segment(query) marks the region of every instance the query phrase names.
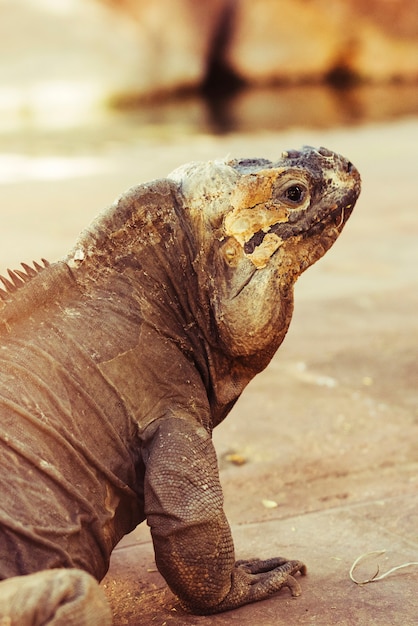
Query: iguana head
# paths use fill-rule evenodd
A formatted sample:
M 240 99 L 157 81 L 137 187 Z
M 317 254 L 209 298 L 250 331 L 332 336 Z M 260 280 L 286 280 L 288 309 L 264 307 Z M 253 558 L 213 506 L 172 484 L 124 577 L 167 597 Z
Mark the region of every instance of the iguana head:
M 306 147 L 299 151 L 288 151 L 276 162 L 259 159 L 188 164 L 174 171 L 169 177 L 178 183 L 184 209 L 188 214 L 195 242 L 194 266 L 199 278 L 199 293 L 205 293 L 217 330 L 217 335 L 225 350 L 236 357 L 253 354 L 271 347 L 272 354 L 283 339 L 289 325 L 293 307 L 292 288 L 299 275 L 322 256 L 338 237 L 351 213 L 360 192 L 360 176 L 355 167 L 344 158 L 326 149 Z

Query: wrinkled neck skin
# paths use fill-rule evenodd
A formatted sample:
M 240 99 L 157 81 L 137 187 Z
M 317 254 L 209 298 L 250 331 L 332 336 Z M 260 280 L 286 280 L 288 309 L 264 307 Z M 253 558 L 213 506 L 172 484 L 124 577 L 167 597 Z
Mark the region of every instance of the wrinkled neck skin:
M 132 188 L 84 233 L 66 260 L 77 282 L 84 290 L 113 289 L 116 294 L 121 284 L 138 306 L 140 317 L 162 337 L 176 343 L 186 357 L 193 361 L 205 387 L 211 408 L 213 427 L 224 418 L 248 382 L 267 365 L 283 340 L 290 324 L 293 308 L 293 286 L 299 275 L 327 251 L 339 235 L 354 206 L 360 191 L 360 178 L 356 169 L 345 159 L 324 149 L 305 148 L 301 152 L 286 152 L 280 161 L 272 163 L 263 159 L 191 164 L 178 169 L 167 179 Z
M 179 200 L 176 196 L 176 186 L 169 181 L 163 180 L 131 188 L 124 194 L 81 235 L 76 245 L 65 260 L 69 266 L 78 285 L 85 294 L 95 294 L 99 291 L 114 295 L 114 300 L 119 298 L 122 311 L 125 304 L 135 302 L 139 319 L 156 329 L 160 335 L 182 343 L 191 328 L 196 329 L 196 321 L 200 316 L 192 260 L 194 253 L 187 223 L 178 209 Z
M 206 390 L 211 412 L 210 422 L 204 425 L 210 429 L 223 419 L 241 392 L 244 384 L 235 385 L 225 401 L 223 390 L 228 385 L 221 382 L 222 372 L 228 372 L 231 359 L 217 350 L 217 333 L 207 294 L 200 291 L 198 276 L 195 269 L 195 261 L 200 255 L 199 243 L 190 229 L 190 224 L 182 206 L 177 184 L 167 180 L 163 180 L 132 188 L 82 233 L 74 248 L 65 259 L 79 288 L 87 297 L 112 299 L 119 302 L 119 313 L 125 316 L 135 308 L 138 324 L 138 334 L 129 337 L 120 349 L 121 353 L 133 349 L 142 350 L 141 343 L 145 334 L 139 327 L 147 326 L 156 340 L 171 343 L 192 363 Z M 161 362 L 158 368 L 163 379 L 170 368 L 170 382 L 174 387 L 182 381 L 175 381 L 176 369 L 175 364 Z M 175 350 L 172 359 L 177 359 Z

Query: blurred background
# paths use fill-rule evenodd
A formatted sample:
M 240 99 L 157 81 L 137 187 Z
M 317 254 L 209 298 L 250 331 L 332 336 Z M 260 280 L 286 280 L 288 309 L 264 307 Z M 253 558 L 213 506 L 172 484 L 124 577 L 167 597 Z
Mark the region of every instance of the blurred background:
M 418 0 L 325 0 L 111 0 L 0 0 L 0 185 L 2 208 L 3 246 L 0 263 L 16 263 L 32 254 L 60 257 L 84 224 L 126 186 L 165 174 L 183 161 L 219 157 L 225 154 L 276 157 L 286 142 L 282 133 L 296 132 L 295 141 L 307 142 L 313 130 L 312 141 L 326 141 L 331 129 L 357 129 L 379 123 L 386 129 L 399 120 L 414 119 L 418 112 Z M 70 196 L 64 183 L 72 185 Z
M 18 176 L 22 160 L 4 164 L 4 154 L 86 152 L 113 144 L 192 135 L 279 131 L 291 128 L 323 128 L 389 121 L 418 113 L 418 0 L 342 0 L 257 0 L 71 0 L 0 0 L 0 151 L 2 155 L 0 182 Z
M 149 132 L 162 125 L 186 132 L 234 132 L 242 130 L 280 129 L 294 125 L 325 126 L 386 119 L 417 112 L 418 48 L 418 2 L 413 0 L 335 0 L 331 5 L 325 0 L 134 0 L 0 0 L 0 128 L 2 132 L 31 131 L 38 127 L 51 130 L 86 123 L 88 114 L 109 113 L 122 112 L 132 123 L 131 133 Z

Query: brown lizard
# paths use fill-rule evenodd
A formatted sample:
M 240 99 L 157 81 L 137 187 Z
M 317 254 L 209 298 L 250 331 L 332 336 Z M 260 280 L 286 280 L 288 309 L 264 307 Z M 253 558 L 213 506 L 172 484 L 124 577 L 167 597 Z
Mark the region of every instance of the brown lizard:
M 300 274 L 330 249 L 350 215 L 360 192 L 360 177 L 352 163 L 325 148 L 285 152 L 277 162 L 253 159 L 186 164 L 164 179 L 130 188 L 82 234 L 73 249 L 62 261 L 14 270 L 4 279 L 0 315 L 0 446 L 1 450 L 0 565 L 0 582 L 0 617 L 12 624 L 106 624 L 111 619 L 97 583 L 107 572 L 111 551 L 123 536 L 145 520 L 151 528 L 157 566 L 185 609 L 206 615 L 234 608 L 266 597 L 287 586 L 295 596 L 301 592 L 295 576 L 306 572 L 303 562 L 277 557 L 236 562 L 230 529 L 224 512 L 215 451 L 211 439 L 212 429 L 224 419 L 250 380 L 266 367 L 286 335 L 293 311 L 293 285 Z

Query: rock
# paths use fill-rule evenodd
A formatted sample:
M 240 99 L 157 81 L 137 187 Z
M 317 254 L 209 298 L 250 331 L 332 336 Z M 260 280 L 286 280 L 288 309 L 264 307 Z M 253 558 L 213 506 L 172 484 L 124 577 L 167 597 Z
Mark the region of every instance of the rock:
M 415 0 L 372 0 L 366 3 L 362 0 L 336 0 L 332 3 L 322 0 L 237 0 L 234 20 L 225 57 L 225 61 L 233 71 L 250 83 L 293 82 L 320 80 L 329 76 L 350 75 L 363 79 L 378 81 L 396 79 L 418 79 L 418 14 Z
M 61 123 L 65 116 L 76 117 L 87 105 L 110 100 L 126 102 L 186 89 L 199 89 L 210 78 L 215 88 L 219 88 L 223 70 L 228 90 L 235 75 L 250 83 L 321 81 L 331 75 L 335 77 L 352 76 L 375 81 L 418 78 L 418 14 L 415 0 L 336 0 L 331 3 L 323 0 L 128 0 L 1 0 L 2 17 L 0 23 L 0 111 L 13 110 L 33 121 L 41 117 L 47 124 Z
M 403 80 L 418 80 L 418 13 L 416 0 L 369 0 L 365 3 L 361 0 L 350 0 L 351 5 L 350 32 L 351 40 L 345 50 L 352 51 L 346 62 L 348 67 L 355 74 L 363 78 L 374 81 Z
M 225 61 L 238 75 L 247 81 L 264 83 L 274 81 L 299 82 L 305 79 L 320 79 L 329 71 L 337 52 L 339 35 L 335 27 L 334 3 L 327 12 L 318 12 L 317 2 L 307 2 L 300 0 L 238 0 L 235 11 L 235 17 L 227 49 Z
M 204 78 L 210 47 L 224 1 L 196 2 L 188 0 L 61 0 L 1 0 L 2 17 L 0 23 L 0 109 L 16 108 L 34 117 L 48 109 L 47 118 L 54 109 L 54 115 L 63 108 L 75 112 L 81 107 L 113 97 L 141 96 L 198 86 Z
M 136 93 L 141 94 L 178 90 L 184 88 L 193 87 L 197 88 L 204 80 L 208 62 L 212 52 L 212 44 L 216 36 L 227 0 L 144 0 L 101 0 L 132 17 L 137 29 L 139 42 L 143 56 L 143 67 L 137 78 Z

